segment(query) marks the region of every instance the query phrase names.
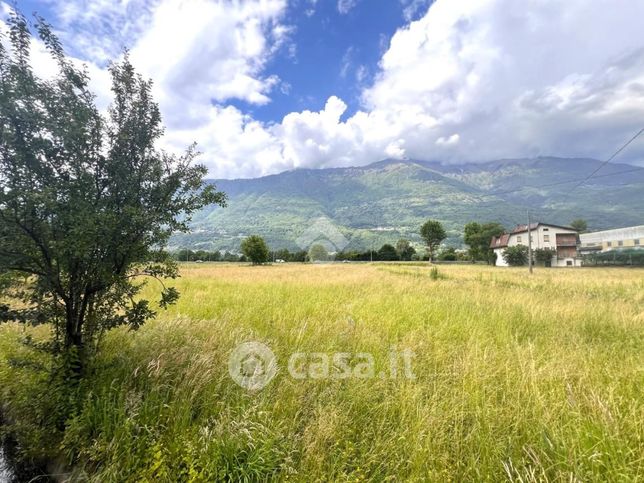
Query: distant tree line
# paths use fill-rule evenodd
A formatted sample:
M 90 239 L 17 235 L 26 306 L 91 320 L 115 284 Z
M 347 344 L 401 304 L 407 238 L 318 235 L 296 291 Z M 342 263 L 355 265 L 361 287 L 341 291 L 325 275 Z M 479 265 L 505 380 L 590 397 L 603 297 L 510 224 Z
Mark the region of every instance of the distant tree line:
M 447 238 L 447 234 L 440 221 L 428 220 L 419 228 L 419 234 L 426 247 L 424 251 L 416 251 L 410 240 L 401 239 L 394 245 L 386 243 L 376 249 L 362 250 L 355 249 L 331 252 L 321 243 L 314 244 L 307 250 L 290 251 L 286 248 L 271 250 L 264 239 L 258 235 L 252 235 L 243 240 L 240 246 L 241 254 L 229 252 L 181 249 L 172 255 L 178 261 L 250 262 L 256 265 L 272 262 L 321 262 L 334 260 L 343 261 L 454 261 L 484 262 L 494 266 L 497 257 L 490 245 L 491 240 L 505 232 L 505 227 L 497 222 L 470 222 L 464 226 L 464 241 L 468 248 L 464 251 L 453 246 L 442 246 L 443 241 Z M 528 264 L 528 248 L 520 245 L 515 247 L 507 247 L 502 256 L 510 266 L 519 266 Z M 538 248 L 533 251 L 533 263 L 548 265 L 557 252 L 552 249 L 546 248 Z M 585 220 L 577 219 L 570 224 L 580 232 L 588 229 Z
M 244 253 L 237 253 L 226 250 L 224 251 L 193 250 L 184 248 L 173 252 L 172 257 L 175 261 L 190 262 L 202 261 L 205 262 L 245 262 L 252 261 L 251 257 Z M 307 252 L 303 250 L 295 251 L 290 251 L 286 248 L 273 251 L 269 250 L 263 255 L 261 250 L 256 252 L 258 256 L 256 258 L 258 264 L 280 260 L 287 262 L 304 262 L 308 260 L 308 256 Z

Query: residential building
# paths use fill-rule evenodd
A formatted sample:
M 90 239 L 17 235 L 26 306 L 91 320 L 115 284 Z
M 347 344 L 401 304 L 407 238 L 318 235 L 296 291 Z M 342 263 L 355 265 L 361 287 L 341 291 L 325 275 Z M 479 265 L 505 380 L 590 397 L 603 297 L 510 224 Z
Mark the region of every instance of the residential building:
M 628 227 L 609 230 L 580 234 L 580 245 L 579 249 L 581 254 L 588 254 L 596 252 L 602 252 L 624 248 L 633 248 L 644 247 L 644 224 L 638 226 Z
M 578 233 L 574 228 L 537 222 L 530 225 L 530 235 L 532 239 L 532 250 L 548 248 L 557 251 L 548 265 L 555 267 L 581 266 L 581 260 L 577 255 Z M 503 257 L 503 251 L 509 247 L 519 245 L 528 245 L 528 225 L 518 225 L 515 229 L 492 239 L 490 247 L 495 251 L 497 266 L 508 266 Z

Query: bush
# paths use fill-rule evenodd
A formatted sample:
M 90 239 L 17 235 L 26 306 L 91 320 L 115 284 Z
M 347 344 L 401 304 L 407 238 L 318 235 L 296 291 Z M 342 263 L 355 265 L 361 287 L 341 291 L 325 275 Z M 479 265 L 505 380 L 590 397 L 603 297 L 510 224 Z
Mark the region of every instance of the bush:
M 508 265 L 513 266 L 522 266 L 528 264 L 528 248 L 524 245 L 515 245 L 517 246 L 507 247 L 503 252 L 503 258 Z
M 438 257 L 437 257 L 439 261 L 456 261 L 458 258 L 455 247 L 447 247 L 439 253 Z
M 551 248 L 539 248 L 534 250 L 534 260 L 537 262 L 542 263 L 547 265 L 551 262 L 553 257 L 556 256 L 556 250 Z

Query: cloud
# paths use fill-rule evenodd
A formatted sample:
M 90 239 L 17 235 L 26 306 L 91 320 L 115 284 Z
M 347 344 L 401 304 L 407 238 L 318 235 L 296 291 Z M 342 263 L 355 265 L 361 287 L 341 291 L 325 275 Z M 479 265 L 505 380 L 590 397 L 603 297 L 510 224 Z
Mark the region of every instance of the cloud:
M 84 60 L 71 55 L 67 57 L 79 70 L 86 70 L 89 76 L 89 84 L 90 90 L 96 95 L 95 102 L 98 108 L 105 111 L 107 108 L 111 99 L 111 80 L 107 70 L 98 66 L 93 62 Z M 44 43 L 38 37 L 32 37 L 30 44 L 30 54 L 32 61 L 32 65 L 36 74 L 43 79 L 52 79 L 59 74 L 59 68 L 58 64 L 52 57 Z M 4 2 L 0 2 L 0 30 L 4 47 L 8 50 L 12 49 L 9 39 L 9 27 L 6 22 L 11 12 L 11 7 Z
M 283 1 L 250 1 L 238 3 L 218 3 L 201 0 L 192 0 L 188 2 L 166 1 L 155 10 L 150 27 L 138 40 L 131 50 L 132 61 L 138 69 L 156 81 L 155 93 L 160 103 L 168 129 L 191 127 L 196 128 L 207 119 L 208 105 L 211 101 L 220 103 L 234 98 L 259 105 L 270 102 L 269 93 L 279 82 L 279 77 L 261 74 L 276 45 L 283 44 L 288 30 L 276 21 L 284 10 Z
M 644 97 L 637 87 L 644 81 L 644 52 L 637 36 L 640 27 L 635 19 L 644 15 L 644 4 L 628 3 L 616 10 L 610 1 L 585 2 L 527 1 L 520 4 L 507 0 L 473 2 L 438 0 L 424 17 L 397 32 L 380 63 L 381 70 L 374 84 L 363 93 L 366 106 L 372 111 L 397 109 L 401 106 L 415 106 L 438 121 L 427 135 L 426 142 L 406 144 L 406 155 L 413 157 L 461 161 L 473 161 L 500 157 L 551 154 L 604 157 L 637 129 L 644 114 Z M 644 148 L 631 154 L 642 156 Z
M 207 0 L 97 0 L 90 2 L 80 0 L 52 3 L 57 16 L 54 22 L 62 26 L 60 33 L 66 46 L 71 46 L 73 54 L 85 59 L 95 66 L 106 67 L 106 60 L 118 58 L 126 45 L 130 50 L 132 62 L 143 75 L 154 80 L 154 93 L 160 104 L 168 129 L 199 125 L 208 118 L 208 107 L 211 102 L 219 103 L 235 99 L 258 105 L 270 103 L 270 92 L 281 83 L 276 75 L 264 75 L 266 63 L 285 45 L 294 56 L 295 52 L 290 43 L 291 27 L 281 22 L 286 9 L 286 0 L 246 0 L 235 2 L 215 2 Z
M 346 78 L 352 66 L 353 58 L 355 53 L 355 49 L 352 45 L 346 49 L 346 50 L 342 57 L 341 61 L 340 70 L 340 77 Z
M 71 54 L 99 65 L 103 65 L 120 55 L 124 47 L 131 46 L 133 41 L 148 27 L 154 10 L 159 4 L 158 0 L 69 0 L 62 2 L 51 0 L 47 0 L 56 15 L 56 21 L 57 33 L 61 38 Z
M 337 9 L 339 13 L 344 15 L 350 12 L 357 4 L 359 0 L 338 0 L 337 3 Z
M 457 134 L 453 134 L 452 136 L 446 137 L 442 136 L 437 139 L 435 143 L 441 146 L 445 146 L 454 145 L 458 143 L 461 137 Z
M 316 10 L 316 7 L 318 0 L 308 0 L 308 4 L 305 8 L 304 12 L 307 17 L 310 17 L 314 15 Z
M 124 15 L 123 38 L 128 41 L 136 68 L 153 79 L 167 129 L 165 145 L 177 150 L 196 140 L 213 177 L 247 177 L 273 173 L 292 168 L 362 165 L 388 157 L 458 162 L 541 155 L 606 157 L 640 128 L 644 114 L 644 49 L 640 42 L 644 2 L 624 2 L 616 9 L 614 1 L 502 0 L 436 0 L 421 17 L 405 25 L 382 43 L 382 55 L 378 66 L 351 66 L 362 90 L 360 110 L 348 115 L 346 102 L 332 95 L 320 111 L 291 112 L 276 122 L 264 123 L 228 103 L 232 98 L 258 105 L 269 103 L 274 90 L 288 91 L 288 86 L 268 70 L 268 61 L 280 51 L 294 50 L 291 26 L 284 24 L 286 5 L 284 0 L 245 0 L 226 2 L 164 0 L 155 2 L 101 0 L 87 14 L 65 2 L 65 14 L 73 25 L 75 12 L 87 18 L 84 28 L 68 35 L 82 37 L 76 56 L 90 60 L 88 65 L 100 92 L 107 92 L 103 59 L 117 49 L 121 39 L 103 42 L 102 33 L 117 29 L 111 22 Z M 635 162 L 644 159 L 644 141 L 632 144 L 617 160 Z M 430 2 L 401 0 L 411 19 L 419 15 Z M 100 8 L 105 8 L 107 26 L 96 25 L 97 36 L 91 36 L 92 22 L 100 22 Z M 142 13 L 136 21 L 121 12 L 123 8 Z M 343 10 L 348 12 L 356 1 L 341 1 Z
M 426 12 L 433 0 L 399 0 L 403 8 L 403 15 L 404 19 L 408 22 L 412 21 L 420 12 Z
M 346 103 L 332 96 L 322 111 L 287 114 L 281 123 L 261 126 L 273 146 L 274 165 L 261 164 L 261 172 L 246 164 L 235 174 L 245 176 L 277 171 L 286 167 L 313 167 L 363 165 L 387 157 L 439 160 L 447 162 L 472 162 L 509 157 L 551 155 L 605 158 L 640 128 L 644 113 L 644 50 L 639 43 L 639 20 L 644 14 L 644 4 L 628 3 L 615 10 L 607 0 L 590 3 L 580 0 L 565 2 L 532 0 L 518 4 L 510 0 L 489 0 L 476 2 L 438 0 L 423 17 L 397 30 L 381 59 L 375 79 L 362 93 L 363 108 L 345 120 Z M 618 160 L 632 162 L 644 159 L 644 143 L 635 143 Z

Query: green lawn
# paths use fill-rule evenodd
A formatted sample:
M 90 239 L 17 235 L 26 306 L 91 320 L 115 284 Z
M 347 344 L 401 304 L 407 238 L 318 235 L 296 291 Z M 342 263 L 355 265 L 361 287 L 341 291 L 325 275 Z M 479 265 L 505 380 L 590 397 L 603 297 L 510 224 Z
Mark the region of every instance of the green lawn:
M 81 389 L 84 401 L 64 432 L 33 429 L 52 404 L 46 375 L 7 361 L 42 359 L 18 342 L 26 329 L 11 324 L 0 327 L 0 400 L 7 418 L 20 423 L 14 430 L 33 457 L 46 454 L 97 481 L 211 481 L 215 480 L 378 481 L 388 480 L 447 481 L 632 481 L 644 479 L 644 273 L 643 269 L 538 269 L 531 278 L 525 270 L 470 266 L 439 266 L 439 279 L 430 279 L 428 266 L 395 264 L 286 265 L 259 267 L 218 264 L 184 265 L 177 286 L 182 294 L 179 303 L 135 333 L 121 328 L 106 334 L 94 374 Z M 294 352 L 335 354 L 371 353 L 375 366 L 374 378 L 293 378 L 286 363 Z M 262 390 L 250 392 L 236 384 L 228 374 L 228 356 L 240 342 L 261 341 L 272 349 L 280 366 L 276 377 Z M 388 373 L 391 349 L 413 351 L 413 379 Z M 38 338 L 46 337 L 47 327 L 26 330 Z

